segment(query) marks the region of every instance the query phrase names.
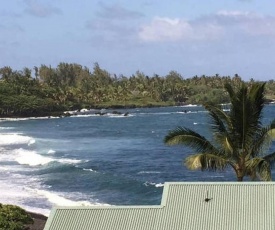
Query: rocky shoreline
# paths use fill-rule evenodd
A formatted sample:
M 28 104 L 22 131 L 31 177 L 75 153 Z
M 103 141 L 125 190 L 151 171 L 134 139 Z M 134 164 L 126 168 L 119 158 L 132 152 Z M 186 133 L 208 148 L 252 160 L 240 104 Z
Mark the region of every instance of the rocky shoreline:
M 30 212 L 27 211 L 28 214 L 33 218 L 34 222 L 35 223 L 26 226 L 27 228 L 25 229 L 34 230 L 43 230 L 46 223 L 48 217 L 45 216 L 41 214 Z

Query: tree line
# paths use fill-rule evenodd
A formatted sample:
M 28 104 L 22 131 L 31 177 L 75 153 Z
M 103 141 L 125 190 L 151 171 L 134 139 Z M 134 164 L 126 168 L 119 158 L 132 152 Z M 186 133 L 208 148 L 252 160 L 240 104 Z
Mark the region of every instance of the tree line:
M 62 63 L 58 64 L 56 68 L 46 65 L 36 66 L 32 69 L 26 67 L 21 70 L 14 70 L 8 66 L 0 68 L 0 116 L 40 116 L 56 114 L 60 114 L 64 111 L 85 108 L 109 108 L 138 107 L 165 106 L 187 104 L 201 104 L 207 102 L 215 104 L 228 102 L 229 98 L 224 89 L 225 83 L 229 83 L 233 88 L 239 86 L 243 81 L 239 75 L 229 76 L 221 76 L 217 74 L 213 76 L 207 76 L 203 75 L 185 79 L 182 75 L 175 71 L 171 71 L 165 76 L 156 75 L 148 76 L 142 72 L 138 71 L 130 76 L 111 74 L 106 70 L 101 68 L 98 63 L 95 63 L 91 71 L 88 67 L 73 63 Z M 275 99 L 275 82 L 271 80 L 266 83 L 266 97 L 269 99 Z M 245 84 L 251 84 L 255 81 L 252 79 Z

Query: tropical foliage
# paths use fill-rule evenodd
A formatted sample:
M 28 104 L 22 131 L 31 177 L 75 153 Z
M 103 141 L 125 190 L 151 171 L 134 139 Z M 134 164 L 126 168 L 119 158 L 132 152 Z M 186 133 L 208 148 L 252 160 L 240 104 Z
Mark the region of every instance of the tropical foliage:
M 23 209 L 17 206 L 13 205 L 6 205 L 0 204 L 0 229 L 11 230 L 16 230 L 29 229 L 25 227 L 27 226 L 25 225 L 32 224 L 33 222 L 33 220 L 29 214 Z
M 232 167 L 236 175 L 238 181 L 242 181 L 247 175 L 253 180 L 259 179 L 267 181 L 271 180 L 271 167 L 275 160 L 275 153 L 266 154 L 267 148 L 271 142 L 275 137 L 275 120 L 270 124 L 265 127 L 262 123 L 263 110 L 265 101 L 264 96 L 264 92 L 265 84 L 254 83 L 249 86 L 243 84 L 236 90 L 229 84 L 225 85 L 226 92 L 229 94 L 231 105 L 229 113 L 225 111 L 219 106 L 205 104 L 205 107 L 209 114 L 211 129 L 213 136 L 212 142 L 196 132 L 184 127 L 179 127 L 174 130 L 170 131 L 163 141 L 168 145 L 181 144 L 188 146 L 197 152 L 187 157 L 184 164 L 191 170 L 199 169 L 204 170 L 223 170 L 228 167 Z
M 124 107 L 139 107 L 162 106 L 188 104 L 202 104 L 203 102 L 220 103 L 228 102 L 229 98 L 223 88 L 224 83 L 228 82 L 235 87 L 239 85 L 242 81 L 240 76 L 236 75 L 232 77 L 215 75 L 213 76 L 195 76 L 191 78 L 183 78 L 180 74 L 175 71 L 171 71 L 165 76 L 154 75 L 149 77 L 140 71 L 138 71 L 130 76 L 111 74 L 107 71 L 101 68 L 98 63 L 95 63 L 92 70 L 87 67 L 72 63 L 61 63 L 54 68 L 50 66 L 42 65 L 33 69 L 25 68 L 22 70 L 14 70 L 7 66 L 0 69 L 0 116 L 31 116 L 50 115 L 54 113 L 60 114 L 65 110 L 72 110 L 84 108 L 104 108 L 111 107 L 115 108 Z M 275 99 L 275 81 L 268 81 L 267 86 L 268 99 Z M 255 81 L 252 79 L 245 84 L 250 84 Z

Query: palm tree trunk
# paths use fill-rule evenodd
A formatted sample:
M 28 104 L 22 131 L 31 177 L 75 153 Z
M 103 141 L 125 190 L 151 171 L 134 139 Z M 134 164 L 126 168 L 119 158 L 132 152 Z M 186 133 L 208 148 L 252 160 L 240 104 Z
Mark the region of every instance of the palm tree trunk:
M 239 182 L 243 181 L 243 176 L 237 176 L 237 181 Z
M 238 182 L 243 181 L 244 174 L 242 169 L 239 165 L 233 166 L 235 165 L 231 165 L 233 168 L 236 174 L 237 178 L 237 180 Z

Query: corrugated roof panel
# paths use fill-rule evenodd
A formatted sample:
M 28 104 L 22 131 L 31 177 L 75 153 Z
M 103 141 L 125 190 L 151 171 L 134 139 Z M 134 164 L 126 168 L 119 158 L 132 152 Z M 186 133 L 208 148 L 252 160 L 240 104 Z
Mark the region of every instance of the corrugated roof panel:
M 275 191 L 274 184 L 240 184 L 242 183 L 234 184 L 196 184 L 174 184 L 176 185 L 170 184 L 166 207 L 163 211 L 163 218 L 166 218 L 165 225 L 167 229 L 176 229 L 179 227 L 185 229 L 242 229 L 271 229 L 275 228 L 273 217 L 270 215 L 274 213 L 274 207 L 275 203 L 273 195 Z
M 159 214 L 159 210 L 154 208 L 104 208 L 100 209 L 96 208 L 75 209 L 71 209 L 69 207 L 65 208 L 57 208 L 54 217 L 50 226 L 45 229 L 54 230 L 59 230 L 64 229 L 68 230 L 83 229 L 105 229 L 120 230 L 123 225 L 125 229 L 139 229 L 143 230 L 147 228 L 154 229 L 155 223 L 158 218 Z
M 161 205 L 157 206 L 131 206 L 89 207 L 58 207 L 53 210 L 44 229 L 51 230 L 133 230 L 179 230 L 186 229 L 203 230 L 207 229 L 216 230 L 248 229 L 250 230 L 275 229 L 275 197 L 275 183 L 251 183 L 247 182 L 239 183 L 230 182 L 220 183 L 183 183 L 166 183 Z

